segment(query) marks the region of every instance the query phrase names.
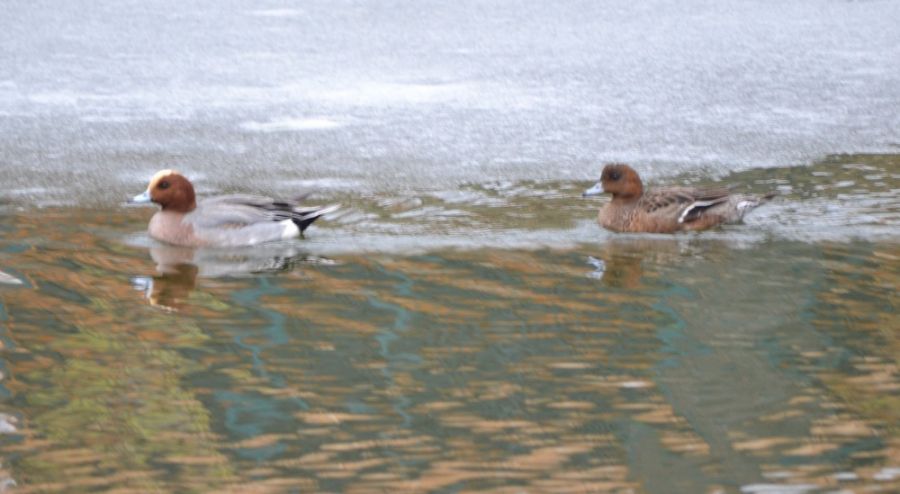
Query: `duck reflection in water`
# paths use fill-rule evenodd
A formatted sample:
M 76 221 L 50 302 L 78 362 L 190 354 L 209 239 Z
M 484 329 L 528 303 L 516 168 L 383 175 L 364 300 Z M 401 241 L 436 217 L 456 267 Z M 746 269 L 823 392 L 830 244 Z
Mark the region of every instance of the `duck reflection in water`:
M 610 287 L 632 289 L 640 285 L 643 273 L 642 264 L 645 258 L 651 251 L 644 245 L 636 245 L 631 242 L 612 241 L 603 245 L 603 250 L 594 256 L 588 256 L 587 263 L 595 269 L 588 273 L 589 277 L 601 280 L 603 284 Z
M 136 276 L 132 278 L 132 284 L 135 289 L 143 292 L 151 305 L 173 311 L 183 308 L 191 293 L 196 287 L 198 278 L 246 277 L 260 274 L 291 271 L 299 263 L 332 264 L 331 260 L 311 255 L 297 250 L 296 246 L 272 244 L 264 247 L 257 246 L 252 249 L 229 249 L 195 248 L 161 244 L 155 244 L 150 247 L 150 256 L 156 264 L 156 274 L 152 276 Z
M 605 242 L 597 252 L 587 258 L 586 264 L 595 269 L 586 273 L 589 277 L 603 281 L 603 285 L 615 288 L 636 289 L 645 284 L 645 269 L 649 268 L 650 272 L 655 272 L 657 268 L 682 264 L 692 258 L 701 258 L 719 252 L 725 252 L 739 246 L 734 243 L 724 242 L 720 240 L 705 238 L 675 237 L 659 235 L 652 237 L 618 237 Z
M 19 279 L 0 270 L 0 284 L 17 285 L 21 285 L 22 281 Z

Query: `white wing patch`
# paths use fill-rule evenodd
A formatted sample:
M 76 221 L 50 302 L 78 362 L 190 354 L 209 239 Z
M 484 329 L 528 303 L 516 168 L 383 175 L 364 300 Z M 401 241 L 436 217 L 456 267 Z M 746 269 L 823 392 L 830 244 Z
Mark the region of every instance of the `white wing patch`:
M 713 200 L 707 201 L 696 201 L 692 203 L 685 208 L 681 214 L 678 219 L 678 223 L 682 224 L 690 212 L 696 208 L 707 207 L 721 201 Z
M 330 213 L 339 209 L 341 205 L 335 204 L 323 207 L 316 206 L 304 208 L 293 208 L 295 213 L 301 214 L 302 218 L 300 219 L 306 219 L 308 218 L 322 216 L 322 215 Z

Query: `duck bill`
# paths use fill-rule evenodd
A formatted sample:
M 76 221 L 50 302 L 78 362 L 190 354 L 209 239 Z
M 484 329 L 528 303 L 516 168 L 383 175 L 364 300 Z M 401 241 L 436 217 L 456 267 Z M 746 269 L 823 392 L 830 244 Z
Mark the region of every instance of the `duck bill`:
M 593 186 L 583 192 L 582 197 L 585 197 L 599 195 L 603 193 L 602 183 L 598 182 Z
M 149 191 L 144 191 L 143 193 L 135 196 L 128 201 L 131 204 L 147 204 L 152 202 Z

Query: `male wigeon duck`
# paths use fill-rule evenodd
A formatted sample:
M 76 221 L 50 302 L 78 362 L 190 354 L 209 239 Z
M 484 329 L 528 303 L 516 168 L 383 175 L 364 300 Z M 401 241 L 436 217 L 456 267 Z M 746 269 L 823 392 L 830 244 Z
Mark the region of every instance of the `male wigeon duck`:
M 600 182 L 584 192 L 583 196 L 597 195 L 603 193 L 612 193 L 612 200 L 599 210 L 598 221 L 602 227 L 616 232 L 670 233 L 686 230 L 702 230 L 722 224 L 739 222 L 746 213 L 774 195 L 756 196 L 730 193 L 726 188 L 710 188 L 704 189 L 685 187 L 661 188 L 645 192 L 640 178 L 635 170 L 624 164 L 608 164 L 603 169 Z
M 207 198 L 197 201 L 192 183 L 177 171 L 163 170 L 153 176 L 146 191 L 132 199 L 132 203 L 155 203 L 161 206 L 161 210 L 155 213 L 148 226 L 149 235 L 153 238 L 170 244 L 193 247 L 227 247 L 246 246 L 300 236 L 306 228 L 321 216 L 337 209 L 337 205 L 322 207 L 299 207 L 296 201 L 275 199 L 263 196 L 247 195 L 226 195 Z

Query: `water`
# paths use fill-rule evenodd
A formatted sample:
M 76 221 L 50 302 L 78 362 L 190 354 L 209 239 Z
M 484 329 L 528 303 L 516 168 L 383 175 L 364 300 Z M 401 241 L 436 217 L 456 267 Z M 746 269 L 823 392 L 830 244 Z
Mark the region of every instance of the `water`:
M 900 4 L 892 0 L 681 1 L 554 2 L 552 6 L 518 0 L 491 2 L 406 2 L 201 0 L 190 2 L 43 2 L 7 0 L 0 23 L 0 178 L 6 187 L 39 204 L 114 205 L 160 168 L 178 167 L 215 189 L 247 188 L 288 191 L 299 181 L 313 180 L 366 193 L 428 188 L 452 191 L 460 182 L 594 179 L 603 161 L 620 160 L 643 164 L 645 175 L 659 179 L 699 169 L 718 174 L 753 167 L 804 164 L 836 152 L 897 152 L 900 40 Z
M 0 473 L 0 492 L 456 492 L 799 493 L 900 491 L 900 397 L 897 286 L 900 276 L 900 140 L 899 3 L 890 1 L 688 2 L 416 2 L 23 2 L 6 1 L 0 21 Z M 245 250 L 182 250 L 154 243 L 144 232 L 153 209 L 124 206 L 158 168 L 180 167 L 202 192 L 312 193 L 312 202 L 342 204 L 342 209 L 313 225 L 306 239 Z M 630 161 L 654 184 L 733 184 L 741 192 L 780 194 L 740 224 L 696 235 L 616 235 L 602 231 L 593 220 L 602 201 L 580 198 L 607 160 Z
M 447 200 L 461 214 L 438 214 L 452 207 L 429 195 L 393 203 L 380 197 L 346 205 L 350 212 L 312 227 L 306 240 L 248 250 L 191 250 L 155 245 L 143 233 L 150 209 L 53 207 L 3 210 L 0 268 L 19 283 L 0 285 L 2 481 L 23 491 L 214 491 L 339 492 L 407 491 L 648 492 L 833 492 L 838 489 L 900 490 L 897 285 L 900 278 L 897 156 L 836 157 L 811 167 L 758 170 L 725 177 L 754 189 L 792 186 L 741 225 L 698 235 L 606 235 L 591 221 L 597 203 L 578 198 L 579 184 L 510 184 L 462 188 Z

